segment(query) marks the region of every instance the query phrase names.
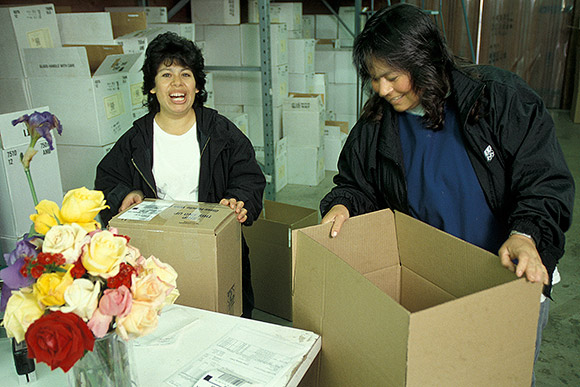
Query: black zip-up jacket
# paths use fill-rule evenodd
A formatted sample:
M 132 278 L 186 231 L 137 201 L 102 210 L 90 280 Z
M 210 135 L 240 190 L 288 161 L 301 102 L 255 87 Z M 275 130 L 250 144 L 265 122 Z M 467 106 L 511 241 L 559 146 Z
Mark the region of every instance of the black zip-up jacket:
M 468 155 L 492 212 L 508 231 L 514 230 L 531 235 L 534 239 L 543 262 L 551 278 L 557 263 L 564 251 L 564 232 L 570 227 L 574 195 L 574 182 L 556 137 L 554 124 L 540 97 L 515 74 L 489 66 L 477 66 L 480 78 L 476 79 L 458 70 L 452 71 L 451 97 L 458 108 L 458 121 Z M 321 201 L 320 209 L 323 216 L 335 205 L 344 204 L 352 216 L 388 208 L 409 214 L 406 180 L 397 114 L 386 101 L 382 120 L 360 120 L 352 130 L 341 153 L 338 164 L 339 173 L 333 178 L 336 185 Z M 468 117 L 477 100 L 481 105 L 482 117 L 474 122 Z M 544 292 L 549 294 L 549 285 Z
M 262 197 L 266 182 L 263 174 L 256 160 L 253 148 L 249 140 L 235 125 L 212 109 L 204 107 L 194 107 L 197 123 L 197 132 L 201 158 L 198 198 L 200 202 L 217 203 L 223 198 L 242 200 L 247 211 L 247 219 L 244 225 L 250 226 L 262 210 Z M 157 198 L 156 185 L 152 171 L 153 161 L 153 125 L 155 113 L 150 113 L 134 122 L 133 127 L 122 136 L 106 156 L 102 159 L 97 168 L 95 188 L 104 192 L 105 198 L 110 209 L 101 211 L 101 219 L 104 225 L 117 213 L 123 200 L 130 191 L 141 190 L 147 198 Z

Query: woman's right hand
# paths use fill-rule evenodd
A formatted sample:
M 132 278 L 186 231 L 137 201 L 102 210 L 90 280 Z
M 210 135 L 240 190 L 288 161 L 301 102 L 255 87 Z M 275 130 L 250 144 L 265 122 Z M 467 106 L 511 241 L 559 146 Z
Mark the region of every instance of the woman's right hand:
M 330 234 L 329 236 L 333 238 L 337 236 L 341 229 L 343 224 L 350 216 L 348 209 L 343 205 L 339 204 L 332 207 L 329 212 L 325 215 L 321 222 L 321 224 L 329 223 L 333 223 Z
M 124 198 L 120 207 L 119 208 L 119 212 L 121 212 L 125 210 L 131 206 L 131 205 L 140 203 L 143 201 L 144 195 L 141 191 L 137 190 L 136 191 L 132 191 Z

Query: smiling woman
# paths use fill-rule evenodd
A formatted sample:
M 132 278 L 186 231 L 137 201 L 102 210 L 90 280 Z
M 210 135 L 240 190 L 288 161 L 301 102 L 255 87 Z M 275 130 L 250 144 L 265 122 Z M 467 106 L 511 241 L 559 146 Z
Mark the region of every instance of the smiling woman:
M 131 129 L 124 134 L 97 167 L 96 188 L 104 192 L 110 208 L 101 212 L 101 218 L 105 224 L 117 213 L 136 203 L 140 203 L 145 197 L 169 200 L 221 203 L 235 211 L 238 221 L 249 227 L 261 211 L 265 179 L 256 161 L 253 148 L 249 140 L 235 125 L 212 109 L 202 106 L 208 97 L 205 88 L 204 60 L 198 47 L 191 41 L 172 33 L 163 33 L 153 40 L 147 48 L 143 67 L 144 79 L 143 92 L 147 93 L 149 114 L 136 121 Z M 253 295 L 250 275 L 249 250 L 242 238 L 242 288 L 244 315 L 249 317 L 253 308 Z

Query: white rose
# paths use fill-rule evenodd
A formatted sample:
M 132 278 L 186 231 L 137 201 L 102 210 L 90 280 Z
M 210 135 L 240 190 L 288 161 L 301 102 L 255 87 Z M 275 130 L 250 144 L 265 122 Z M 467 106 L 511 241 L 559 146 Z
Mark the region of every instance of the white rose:
M 76 262 L 80 256 L 82 250 L 82 246 L 88 241 L 87 235 L 87 231 L 77 224 L 75 222 L 71 224 L 54 226 L 46 233 L 42 248 L 42 252 L 55 254 L 59 253 L 62 254 L 65 259 L 67 264 L 72 264 Z
M 73 280 L 73 284 L 69 286 L 64 293 L 64 297 L 66 304 L 58 309 L 64 313 L 73 313 L 87 321 L 91 318 L 98 305 L 99 295 L 101 289 L 101 285 L 99 281 L 93 282 L 84 278 L 83 278 Z
M 23 288 L 18 291 L 13 291 L 11 296 L 8 300 L 6 307 L 3 323 L 8 337 L 14 337 L 18 343 L 24 340 L 26 331 L 30 325 L 44 314 L 44 309 L 33 294 L 31 288 Z

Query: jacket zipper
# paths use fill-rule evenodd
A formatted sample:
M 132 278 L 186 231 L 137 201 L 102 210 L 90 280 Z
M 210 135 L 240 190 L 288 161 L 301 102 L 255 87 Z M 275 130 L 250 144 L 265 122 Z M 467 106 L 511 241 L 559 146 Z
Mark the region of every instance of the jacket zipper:
M 200 155 L 200 159 L 201 161 L 201 157 L 202 157 L 205 150 L 208 145 L 211 138 L 211 136 L 209 136 L 201 151 Z
M 158 199 L 156 192 L 156 191 L 150 183 L 145 177 L 143 173 L 142 173 L 140 169 L 136 164 L 133 158 L 132 157 L 131 161 L 134 166 L 142 178 L 149 187 L 154 194 L 155 195 L 155 199 Z

